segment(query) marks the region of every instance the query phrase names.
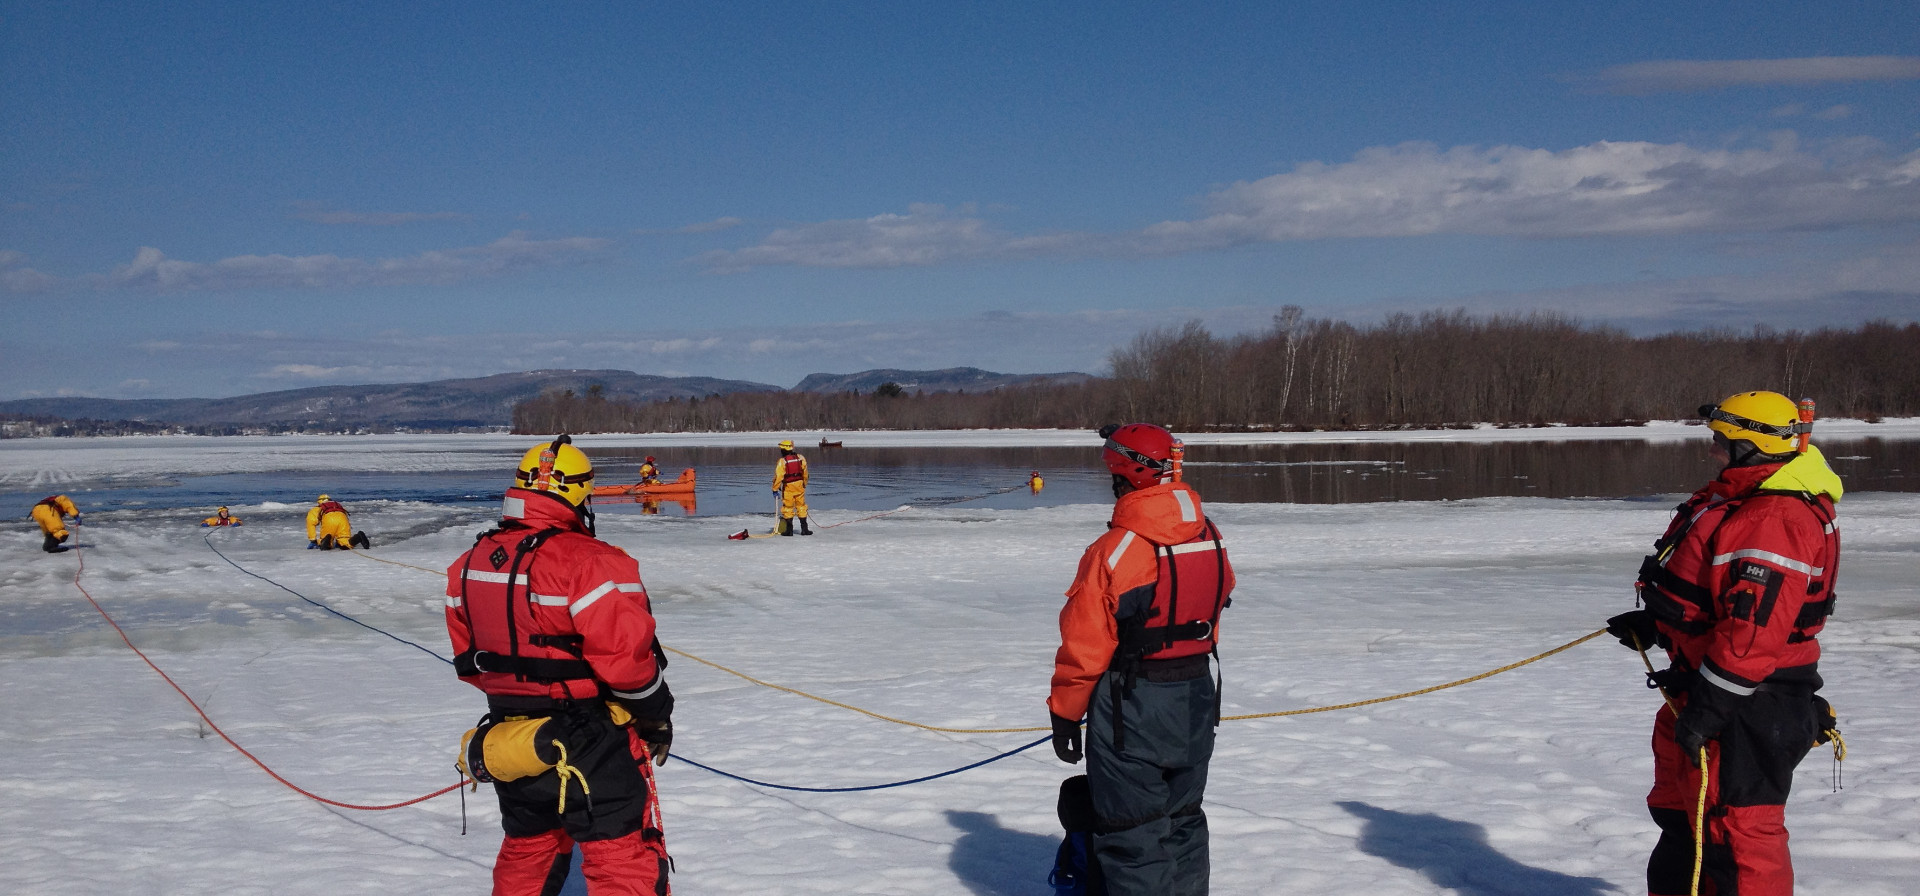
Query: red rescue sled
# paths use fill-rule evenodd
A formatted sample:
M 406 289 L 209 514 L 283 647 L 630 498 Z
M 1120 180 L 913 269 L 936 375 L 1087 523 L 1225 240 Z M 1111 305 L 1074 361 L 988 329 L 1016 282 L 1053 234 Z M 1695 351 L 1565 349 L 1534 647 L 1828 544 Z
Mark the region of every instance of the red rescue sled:
M 628 485 L 595 486 L 592 491 L 593 496 L 608 496 L 691 495 L 696 491 L 696 473 L 692 467 L 683 470 L 678 479 L 670 482 L 640 483 Z

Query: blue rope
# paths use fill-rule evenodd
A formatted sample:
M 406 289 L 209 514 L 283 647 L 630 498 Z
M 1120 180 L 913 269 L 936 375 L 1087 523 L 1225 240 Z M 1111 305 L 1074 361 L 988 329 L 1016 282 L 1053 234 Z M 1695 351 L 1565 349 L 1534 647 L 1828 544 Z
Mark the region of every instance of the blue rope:
M 906 780 L 881 784 L 847 787 L 806 787 L 775 784 L 729 773 L 677 754 L 671 754 L 686 763 L 723 777 L 749 784 L 778 790 L 819 793 L 838 793 L 872 791 L 900 787 L 950 776 L 989 764 L 1023 752 L 1051 740 L 1050 735 L 1001 754 L 950 770 Z
M 824 793 L 857 792 L 895 788 L 951 776 L 1015 755 L 1051 740 L 1051 735 L 989 758 L 943 772 L 891 783 L 851 787 L 823 788 L 782 785 L 758 780 L 726 772 L 676 753 L 669 753 L 673 758 L 720 776 L 745 783 L 779 790 Z M 202 536 L 210 549 L 240 572 L 265 582 L 342 619 L 418 649 L 450 665 L 452 660 L 414 642 L 406 640 L 312 599 L 269 578 L 245 569 L 211 544 L 211 531 Z
M 362 621 L 302 594 L 269 578 L 247 570 L 218 550 L 211 542 L 211 530 L 202 537 L 210 549 L 240 572 L 265 582 L 342 619 L 385 636 L 406 645 L 411 646 L 450 665 L 453 661 L 415 642 L 410 641 Z

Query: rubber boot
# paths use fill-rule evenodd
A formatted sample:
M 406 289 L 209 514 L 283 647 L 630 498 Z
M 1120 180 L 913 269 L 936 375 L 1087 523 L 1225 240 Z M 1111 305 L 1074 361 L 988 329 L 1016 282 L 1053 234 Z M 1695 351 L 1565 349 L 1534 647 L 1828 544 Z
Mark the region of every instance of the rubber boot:
M 336 548 L 336 543 L 332 535 L 324 535 L 320 540 L 319 545 L 321 550 L 332 550 Z
M 782 536 L 789 536 L 793 535 L 792 526 L 792 520 L 788 518 L 782 518 L 777 526 L 778 534 Z
M 50 534 L 45 536 L 43 544 L 43 551 L 50 553 L 57 553 L 67 550 L 62 544 L 63 538 L 58 538 Z
M 370 548 L 370 541 L 364 532 L 356 532 L 349 541 L 349 546 L 364 549 Z
M 804 536 L 809 536 L 813 534 L 810 528 L 808 518 L 804 516 L 798 518 L 800 525 L 800 534 Z

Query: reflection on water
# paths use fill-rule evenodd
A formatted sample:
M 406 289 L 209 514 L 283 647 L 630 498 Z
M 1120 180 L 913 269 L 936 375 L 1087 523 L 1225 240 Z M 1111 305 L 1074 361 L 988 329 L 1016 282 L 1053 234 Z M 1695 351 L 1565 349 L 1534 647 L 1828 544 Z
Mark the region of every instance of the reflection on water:
M 1596 441 L 1513 443 L 1325 443 L 1255 446 L 1191 446 L 1187 456 L 1187 477 L 1210 502 L 1342 503 L 1460 499 L 1489 496 L 1630 497 L 1691 492 L 1714 473 L 1703 440 L 1682 442 Z M 808 503 L 820 511 L 868 511 L 965 502 L 966 507 L 1007 509 L 1111 501 L 1109 478 L 1100 463 L 1098 441 L 1090 433 L 1086 447 L 976 448 L 803 448 L 813 474 Z M 287 507 L 247 512 L 250 521 L 301 515 L 321 491 L 347 503 L 397 499 L 470 507 L 483 514 L 507 486 L 511 461 L 476 455 L 473 470 L 426 473 L 319 472 L 180 475 L 170 484 L 73 492 L 85 511 L 137 510 L 160 520 L 196 523 L 217 505 L 252 506 L 274 501 Z M 698 469 L 697 501 L 596 499 L 596 509 L 605 514 L 648 514 L 676 518 L 773 512 L 774 448 L 596 448 L 592 453 L 600 484 L 632 483 L 641 459 L 653 453 L 671 475 L 688 466 Z M 1865 439 L 1824 445 L 1833 466 L 1852 491 L 1920 491 L 1920 440 Z M 23 521 L 38 492 L 0 494 L 0 516 Z M 1035 496 L 1024 487 L 1029 472 L 1037 470 L 1047 479 L 1044 491 Z

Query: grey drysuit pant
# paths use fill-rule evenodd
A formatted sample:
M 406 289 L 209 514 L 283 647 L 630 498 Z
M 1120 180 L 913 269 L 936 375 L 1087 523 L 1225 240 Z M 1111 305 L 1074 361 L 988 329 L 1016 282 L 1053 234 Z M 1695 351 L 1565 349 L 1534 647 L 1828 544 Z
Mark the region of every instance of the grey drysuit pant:
M 1202 665 L 1203 675 L 1183 681 L 1157 682 L 1137 677 L 1129 692 L 1121 675 L 1110 671 L 1100 680 L 1089 706 L 1086 753 L 1091 796 L 1100 827 L 1093 837 L 1093 849 L 1112 896 L 1203 896 L 1209 892 L 1209 833 L 1201 803 L 1214 742 L 1216 682 Z M 1116 750 L 1114 734 L 1114 690 L 1122 690 L 1123 744 Z

